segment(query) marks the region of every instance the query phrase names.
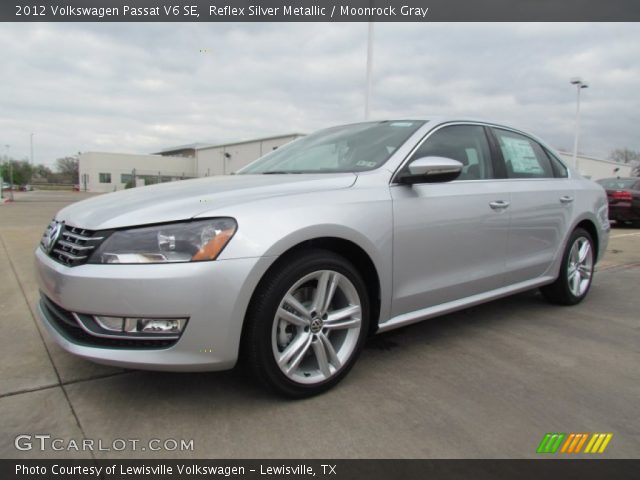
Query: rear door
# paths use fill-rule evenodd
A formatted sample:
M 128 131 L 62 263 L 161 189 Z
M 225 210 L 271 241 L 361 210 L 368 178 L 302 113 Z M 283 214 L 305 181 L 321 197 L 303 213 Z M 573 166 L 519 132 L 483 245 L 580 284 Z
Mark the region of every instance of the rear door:
M 463 162 L 463 172 L 457 180 L 451 182 L 407 185 L 393 184 L 391 188 L 394 220 L 393 276 L 394 281 L 392 311 L 394 316 L 438 305 L 502 287 L 504 283 L 505 257 L 509 219 L 508 207 L 510 199 L 508 182 L 497 180 L 486 129 L 481 125 L 456 124 L 444 126 L 430 134 L 409 160 L 430 156 L 448 157 Z
M 504 163 L 506 178 L 511 190 L 510 223 L 506 261 L 506 283 L 510 285 L 535 279 L 548 274 L 556 255 L 560 254 L 573 215 L 574 192 L 566 169 L 562 163 L 536 141 L 520 133 L 501 128 L 492 128 L 498 153 Z

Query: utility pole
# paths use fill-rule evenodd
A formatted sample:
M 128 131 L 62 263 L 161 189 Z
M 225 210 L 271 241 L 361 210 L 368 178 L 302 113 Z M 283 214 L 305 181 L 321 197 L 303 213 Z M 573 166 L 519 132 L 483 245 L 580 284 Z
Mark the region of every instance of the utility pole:
M 33 141 L 34 133 L 31 133 L 30 136 L 30 162 L 33 167 L 34 164 L 34 156 Z

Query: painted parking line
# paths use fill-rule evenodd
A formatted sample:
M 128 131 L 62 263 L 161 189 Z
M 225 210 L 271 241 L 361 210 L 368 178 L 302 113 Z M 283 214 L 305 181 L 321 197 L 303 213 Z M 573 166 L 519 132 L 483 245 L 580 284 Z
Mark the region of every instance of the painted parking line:
M 610 236 L 610 238 L 619 238 L 631 236 L 640 236 L 640 232 L 635 232 L 637 233 L 630 233 L 615 235 Z

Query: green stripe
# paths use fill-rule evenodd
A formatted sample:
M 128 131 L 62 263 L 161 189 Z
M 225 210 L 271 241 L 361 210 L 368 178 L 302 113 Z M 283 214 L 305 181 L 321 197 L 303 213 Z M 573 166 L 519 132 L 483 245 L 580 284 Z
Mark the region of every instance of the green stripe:
M 545 453 L 546 444 L 550 439 L 552 435 L 551 433 L 546 433 L 539 445 L 536 451 L 538 453 Z
M 550 453 L 556 453 L 556 452 L 559 448 L 566 435 L 565 433 L 559 433 L 558 436 L 557 440 L 553 447 L 552 448 Z

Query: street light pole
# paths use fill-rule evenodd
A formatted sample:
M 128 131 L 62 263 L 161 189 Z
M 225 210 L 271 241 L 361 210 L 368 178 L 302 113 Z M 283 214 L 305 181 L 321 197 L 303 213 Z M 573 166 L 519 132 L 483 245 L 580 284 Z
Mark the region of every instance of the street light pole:
M 14 200 L 13 191 L 13 167 L 12 162 L 9 156 L 9 153 L 10 145 L 6 144 L 5 146 L 6 150 L 7 153 L 6 153 L 9 164 L 9 175 L 10 193 L 9 197 L 12 202 Z
M 32 166 L 34 163 L 34 158 L 33 141 L 34 133 L 30 133 L 30 162 Z
M 573 163 L 574 168 L 578 168 L 577 156 L 578 156 L 579 131 L 580 125 L 580 94 L 581 90 L 589 87 L 588 83 L 579 78 L 580 77 L 575 77 L 570 80 L 571 84 L 576 86 L 577 93 L 576 106 L 575 134 L 574 142 Z
M 373 52 L 373 43 L 374 23 L 370 21 L 368 24 L 368 44 L 367 49 L 366 72 L 365 102 L 365 110 L 364 114 L 365 120 L 368 120 L 370 116 L 370 102 L 372 86 L 372 74 Z

